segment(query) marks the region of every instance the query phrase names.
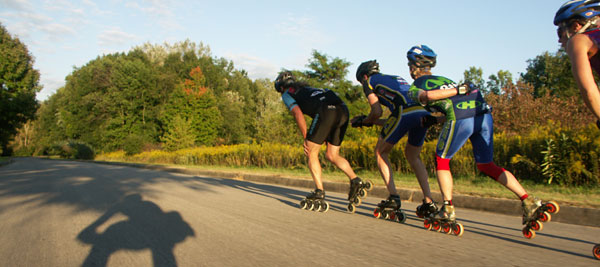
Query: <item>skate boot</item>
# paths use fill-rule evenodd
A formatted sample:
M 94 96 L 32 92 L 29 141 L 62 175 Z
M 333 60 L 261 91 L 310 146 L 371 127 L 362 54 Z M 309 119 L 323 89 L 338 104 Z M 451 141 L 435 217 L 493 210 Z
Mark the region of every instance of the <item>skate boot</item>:
M 523 234 L 526 238 L 531 239 L 535 237 L 535 232 L 543 229 L 543 222 L 547 222 L 551 220 L 551 214 L 557 213 L 560 209 L 559 205 L 553 201 L 543 202 L 539 199 L 533 196 L 529 196 L 522 201 L 523 217 L 522 222 L 525 226 L 522 231 Z
M 427 203 L 425 199 L 423 200 L 423 204 L 419 205 L 416 210 L 416 215 L 420 218 L 425 218 L 429 217 L 434 214 L 438 212 L 438 209 L 435 203 L 436 202 L 433 202 Z
M 349 203 L 347 209 L 350 213 L 354 213 L 357 206 L 361 205 L 362 201 L 361 198 L 366 198 L 367 192 L 371 190 L 373 186 L 372 182 L 368 180 L 365 181 L 358 177 L 355 178 L 350 181 L 350 187 L 349 191 L 348 196 Z
M 427 230 L 431 230 L 448 234 L 453 234 L 457 236 L 461 236 L 464 232 L 464 228 L 461 223 L 456 222 L 456 218 L 454 206 L 449 204 L 450 203 L 444 200 L 444 204 L 440 210 L 436 213 L 431 215 L 424 220 L 424 226 Z
M 315 190 L 309 193 L 304 200 L 301 200 L 300 204 L 300 208 L 315 211 L 323 212 L 327 212 L 329 209 L 329 204 L 324 200 L 325 196 L 325 192 L 324 191 L 319 189 L 315 189 Z
M 402 223 L 404 223 L 406 219 L 406 215 L 401 209 L 401 201 L 399 195 L 391 195 L 385 200 L 383 200 L 378 204 L 373 213 L 376 218 L 383 218 L 389 220 L 396 221 Z

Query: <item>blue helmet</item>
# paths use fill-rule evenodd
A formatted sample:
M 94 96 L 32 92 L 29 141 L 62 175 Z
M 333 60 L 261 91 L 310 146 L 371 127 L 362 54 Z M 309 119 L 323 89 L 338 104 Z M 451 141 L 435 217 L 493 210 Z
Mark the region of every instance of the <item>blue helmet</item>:
M 575 17 L 580 17 L 585 19 L 589 19 L 598 15 L 600 15 L 600 0 L 574 0 L 566 2 L 562 5 L 556 13 L 554 19 L 554 24 L 558 26 L 563 22 Z
M 413 46 L 407 53 L 407 57 L 410 64 L 414 65 L 419 68 L 432 67 L 436 66 L 436 59 L 437 55 L 432 49 L 425 45 L 419 45 L 417 46 Z

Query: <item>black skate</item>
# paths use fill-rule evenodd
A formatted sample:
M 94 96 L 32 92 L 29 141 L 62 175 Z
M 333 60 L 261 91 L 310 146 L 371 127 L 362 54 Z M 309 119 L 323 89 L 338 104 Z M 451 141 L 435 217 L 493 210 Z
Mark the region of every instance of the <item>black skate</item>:
M 423 199 L 423 204 L 419 205 L 416 209 L 416 214 L 419 218 L 423 218 L 433 216 L 433 214 L 437 213 L 438 211 L 437 205 L 433 202 L 427 203 Z
M 354 213 L 357 206 L 361 205 L 362 201 L 361 198 L 367 198 L 367 192 L 373 188 L 373 183 L 369 180 L 365 181 L 358 177 L 353 179 L 352 179 L 350 183 L 350 187 L 348 195 L 349 205 L 348 203 L 347 209 L 350 213 Z
M 389 220 L 396 221 L 402 223 L 404 223 L 406 219 L 406 215 L 401 209 L 401 202 L 399 196 L 390 196 L 385 200 L 383 200 L 378 204 L 373 213 L 376 218 L 383 218 Z
M 325 196 L 325 192 L 319 189 L 315 189 L 315 191 L 310 192 L 303 201 L 302 199 L 300 203 L 300 208 L 315 211 L 323 212 L 327 212 L 329 209 L 329 204 L 324 200 Z
M 456 218 L 454 206 L 445 203 L 442 207 L 438 212 L 434 213 L 424 219 L 424 227 L 428 230 L 446 233 L 447 234 L 453 234 L 457 236 L 461 236 L 464 232 L 464 228 L 462 224 L 456 222 Z
M 527 238 L 530 239 L 534 238 L 536 234 L 535 232 L 543 230 L 543 222 L 547 222 L 551 220 L 551 215 L 559 212 L 560 208 L 558 204 L 553 201 L 543 202 L 539 199 L 532 196 L 522 201 L 523 214 L 523 218 L 522 222 L 525 226 L 522 230 L 523 235 Z

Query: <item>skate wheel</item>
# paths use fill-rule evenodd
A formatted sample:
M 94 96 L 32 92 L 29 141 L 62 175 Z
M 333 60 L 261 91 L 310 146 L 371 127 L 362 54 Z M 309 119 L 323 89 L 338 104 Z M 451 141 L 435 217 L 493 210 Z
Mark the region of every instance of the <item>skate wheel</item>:
M 443 233 L 450 234 L 454 231 L 451 230 L 453 230 L 450 224 L 450 223 L 445 222 L 441 224 L 441 230 Z
M 374 217 L 378 219 L 382 218 L 381 210 L 379 208 L 375 208 L 374 212 L 373 213 Z
M 454 223 L 452 227 L 452 233 L 458 237 L 462 236 L 464 232 L 464 228 L 462 224 L 458 223 Z
M 356 197 L 354 201 L 355 206 L 359 206 L 363 203 L 362 202 L 361 198 L 357 197 Z
M 396 212 L 396 221 L 400 223 L 405 223 L 406 219 L 406 215 L 403 211 L 400 211 Z
M 314 211 L 315 209 L 315 203 L 313 202 L 312 202 L 308 203 L 307 211 L 308 210 Z
M 320 202 L 320 207 L 319 211 L 324 213 L 328 211 L 330 207 L 328 203 L 329 202 L 322 202 L 321 204 Z
M 430 230 L 432 229 L 432 223 L 430 219 L 425 219 L 423 223 L 424 223 L 424 228 L 429 231 Z
M 395 215 L 393 213 L 389 212 L 388 212 L 384 210 L 383 213 L 384 213 L 383 216 L 386 220 L 393 220 L 395 219 Z
M 356 209 L 355 205 L 352 203 L 350 203 L 349 205 L 348 203 L 347 210 L 350 213 L 355 213 Z
M 299 206 L 301 209 L 307 209 L 308 206 L 306 201 L 305 200 L 301 200 Z
M 600 260 L 600 244 L 596 244 L 593 249 L 593 254 L 596 259 Z
M 538 220 L 534 220 L 533 222 L 532 220 L 530 224 L 529 224 L 532 230 L 537 231 L 541 231 L 543 228 L 543 223 Z
M 536 235 L 534 231 L 533 231 L 527 227 L 523 228 L 522 232 L 525 238 L 530 239 L 531 239 L 535 238 L 535 234 Z
M 560 211 L 560 207 L 559 206 L 556 202 L 552 201 L 550 201 L 545 204 L 545 205 L 548 212 L 554 214 L 554 213 L 558 213 Z
M 540 212 L 538 219 L 542 222 L 547 222 L 551 220 L 551 215 L 547 212 L 542 212 L 541 214 Z
M 373 187 L 373 183 L 369 180 L 367 180 L 365 184 L 366 184 L 366 189 L 369 191 L 371 191 Z
M 366 198 L 367 196 L 367 190 L 361 188 L 358 193 L 358 196 L 361 198 Z
M 435 231 L 440 232 L 441 228 L 441 225 L 439 221 L 434 220 L 432 224 L 432 226 L 431 230 Z

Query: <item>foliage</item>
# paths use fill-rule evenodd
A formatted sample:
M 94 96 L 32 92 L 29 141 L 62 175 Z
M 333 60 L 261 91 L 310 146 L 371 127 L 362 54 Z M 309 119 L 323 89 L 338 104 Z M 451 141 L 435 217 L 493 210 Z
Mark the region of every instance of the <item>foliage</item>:
M 6 156 L 10 152 L 7 148 L 9 142 L 14 136 L 22 125 L 34 117 L 38 104 L 35 98 L 36 93 L 40 91 L 39 80 L 40 76 L 39 71 L 33 68 L 34 60 L 27 48 L 17 37 L 13 38 L 3 25 L 0 23 L 0 152 Z
M 165 149 L 169 151 L 174 151 L 193 146 L 195 138 L 192 128 L 192 124 L 191 119 L 183 119 L 180 115 L 176 115 L 171 121 L 170 126 L 165 134 L 161 139 L 164 144 Z
M 565 51 L 561 49 L 555 53 L 546 52 L 537 56 L 533 59 L 528 60 L 528 66 L 526 72 L 521 74 L 521 78 L 524 83 L 530 84 L 534 87 L 533 94 L 535 97 L 539 97 L 548 94 L 559 97 L 567 97 L 576 96 L 578 93 L 577 85 L 571 72 L 571 66 L 569 58 Z

